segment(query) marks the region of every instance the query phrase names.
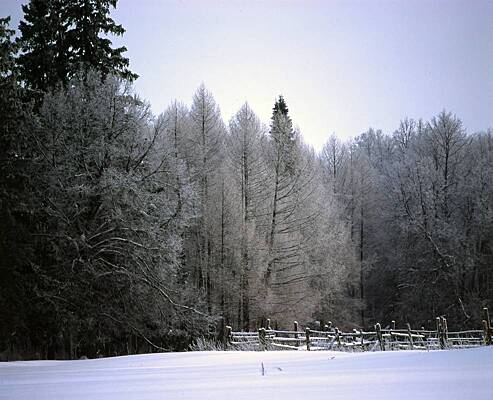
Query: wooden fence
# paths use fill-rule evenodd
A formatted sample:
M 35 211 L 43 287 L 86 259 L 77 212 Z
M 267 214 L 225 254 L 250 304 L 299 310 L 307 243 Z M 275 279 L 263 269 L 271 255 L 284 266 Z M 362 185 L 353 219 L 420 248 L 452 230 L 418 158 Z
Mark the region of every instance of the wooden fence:
M 414 329 L 408 324 L 405 329 L 396 329 L 394 320 L 390 327 L 382 328 L 378 322 L 375 326 L 373 331 L 365 331 L 355 329 L 351 332 L 342 332 L 337 327 L 332 328 L 331 323 L 324 326 L 323 330 L 313 330 L 308 327 L 300 330 L 295 320 L 292 331 L 275 330 L 270 327 L 270 321 L 267 319 L 267 326 L 261 328 L 256 332 L 233 332 L 230 326 L 226 327 L 225 341 L 228 347 L 234 349 L 279 350 L 352 350 L 356 351 L 395 350 L 425 350 L 474 347 L 492 344 L 492 328 L 488 309 L 484 307 L 484 318 L 482 322 L 482 330 L 449 331 L 445 317 L 436 317 L 436 330 Z

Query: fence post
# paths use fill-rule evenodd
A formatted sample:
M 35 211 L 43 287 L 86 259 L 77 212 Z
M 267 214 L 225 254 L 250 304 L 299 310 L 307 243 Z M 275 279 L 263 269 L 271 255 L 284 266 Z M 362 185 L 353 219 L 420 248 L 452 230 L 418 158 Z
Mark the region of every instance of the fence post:
M 410 349 L 413 350 L 414 348 L 412 336 L 411 327 L 409 323 L 407 323 L 407 328 L 409 341 L 410 345 Z
M 298 323 L 299 322 L 295 321 L 294 320 L 293 327 L 294 332 L 299 332 L 298 331 Z M 298 334 L 296 333 L 294 335 L 295 340 L 296 339 L 298 339 Z M 300 346 L 299 345 L 298 341 L 295 342 L 296 347 Z
M 439 341 L 440 349 L 445 349 L 445 341 L 444 328 L 443 317 L 439 317 L 437 318 L 438 322 L 438 337 Z
M 447 322 L 445 317 L 441 317 L 442 332 L 442 337 L 443 347 L 444 349 L 448 347 L 448 333 Z
M 335 334 L 335 338 L 339 348 L 341 347 L 341 342 L 339 330 L 336 326 L 334 329 Z
M 385 343 L 384 345 L 383 337 L 381 331 L 381 327 L 380 323 L 377 323 L 375 326 L 376 333 L 379 344 L 382 351 L 385 351 Z
M 439 346 L 440 342 L 439 344 L 440 338 L 440 321 L 439 317 L 436 317 L 436 330 L 437 334 L 436 332 L 437 343 Z
M 485 344 L 488 345 L 492 345 L 492 329 L 490 317 L 488 308 L 484 306 L 483 310 L 484 316 L 483 323 L 483 327 L 485 340 Z
M 305 331 L 306 345 L 307 351 L 310 351 L 310 332 L 311 332 L 309 327 L 306 327 Z
M 261 351 L 264 351 L 266 348 L 266 333 L 265 328 L 259 328 L 258 332 L 259 342 L 259 347 Z
M 395 320 L 392 320 L 391 323 L 390 334 L 388 346 L 389 346 L 390 350 L 394 350 L 394 346 L 395 347 L 393 343 L 394 339 L 394 337 L 391 332 L 396 330 L 396 324 Z
M 225 347 L 231 345 L 232 327 L 228 325 L 226 326 L 225 327 L 225 331 L 223 341 L 224 339 L 224 345 Z

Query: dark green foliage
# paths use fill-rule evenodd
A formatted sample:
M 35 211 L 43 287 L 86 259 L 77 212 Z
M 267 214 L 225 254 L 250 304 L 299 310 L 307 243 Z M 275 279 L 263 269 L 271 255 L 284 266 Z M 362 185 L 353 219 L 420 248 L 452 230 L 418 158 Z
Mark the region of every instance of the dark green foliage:
M 10 17 L 0 19 L 0 119 L 2 122 L 0 125 L 0 155 L 2 163 L 2 167 L 6 168 L 7 159 L 15 158 L 16 149 L 15 148 L 18 144 L 15 139 L 16 122 L 19 118 L 20 110 L 20 94 L 14 73 L 14 58 L 17 48 L 12 38 L 15 32 L 9 28 Z M 7 175 L 4 172 L 3 176 Z
M 58 0 L 35 0 L 22 6 L 24 13 L 24 20 L 20 22 L 19 27 L 21 35 L 19 42 L 21 53 L 18 59 L 20 77 L 30 89 L 45 91 L 56 86 L 58 82 L 63 81 L 68 75 L 68 69 L 66 51 L 64 41 L 64 33 L 60 28 L 62 24 L 60 15 L 55 9 L 61 10 L 62 2 Z
M 274 115 L 279 114 L 283 115 L 287 117 L 288 117 L 288 113 L 289 111 L 287 107 L 287 105 L 282 95 L 280 95 L 278 100 L 276 102 L 273 109 L 273 113 Z
M 21 91 L 17 84 L 13 69 L 16 46 L 12 39 L 14 32 L 8 26 L 10 18 L 2 18 L 0 22 L 0 150 L 0 322 L 0 352 L 7 348 L 7 342 L 10 338 L 15 339 L 15 329 L 11 329 L 22 319 L 21 313 L 23 308 L 20 303 L 27 294 L 19 281 L 19 276 L 23 269 L 23 262 L 29 255 L 30 250 L 25 245 L 28 235 L 26 227 L 30 220 L 30 198 L 25 189 L 29 184 L 30 178 L 25 167 L 28 162 L 29 153 L 25 133 L 28 127 L 25 121 L 25 117 L 28 113 L 28 107 L 21 102 Z
M 123 35 L 125 31 L 123 27 L 117 24 L 109 17 L 110 7 L 116 8 L 117 0 L 71 0 L 65 3 L 66 23 L 74 27 L 66 32 L 66 48 L 70 49 L 68 55 L 72 74 L 76 71 L 79 63 L 86 70 L 91 68 L 100 72 L 103 77 L 109 74 L 116 75 L 128 80 L 132 80 L 139 77 L 128 69 L 129 60 L 121 55 L 128 49 L 124 47 L 113 49 L 110 40 L 106 37 L 99 37 L 103 34 L 105 35 L 112 34 L 118 36 Z
M 109 17 L 110 7 L 116 7 L 116 0 L 33 0 L 28 4 L 23 6 L 24 19 L 19 26 L 21 34 L 20 41 L 21 53 L 18 59 L 20 77 L 30 89 L 45 91 L 55 87 L 59 83 L 65 84 L 81 70 L 87 72 L 92 69 L 99 71 L 103 78 L 109 74 L 120 76 L 126 79 L 136 79 L 137 75 L 128 70 L 129 60 L 121 55 L 126 51 L 125 47 L 113 49 L 110 41 L 105 35 L 112 34 L 120 36 L 124 33 L 123 27 L 117 24 Z
M 16 32 L 9 27 L 10 20 L 10 16 L 5 18 L 0 18 L 0 76 L 4 85 L 5 83 L 5 79 L 11 76 L 13 70 L 14 64 L 14 57 L 17 50 L 17 46 L 12 38 L 15 33 Z

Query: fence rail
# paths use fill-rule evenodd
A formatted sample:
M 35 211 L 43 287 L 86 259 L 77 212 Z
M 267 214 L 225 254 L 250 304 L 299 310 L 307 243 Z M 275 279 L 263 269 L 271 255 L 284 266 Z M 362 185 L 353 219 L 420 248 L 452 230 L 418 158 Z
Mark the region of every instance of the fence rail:
M 484 318 L 482 322 L 483 330 L 476 330 L 448 331 L 447 322 L 444 317 L 436 317 L 436 330 L 412 329 L 408 323 L 405 329 L 396 329 L 394 320 L 389 328 L 382 328 L 378 322 L 374 327 L 374 331 L 353 330 L 352 332 L 342 332 L 337 327 L 333 328 L 331 323 L 324 326 L 322 330 L 313 330 L 308 327 L 300 331 L 296 320 L 291 331 L 275 330 L 270 327 L 270 320 L 267 320 L 267 327 L 262 327 L 256 332 L 235 332 L 227 325 L 224 337 L 228 348 L 245 348 L 263 350 L 277 349 L 282 350 L 345 350 L 352 349 L 360 351 L 391 350 L 421 350 L 459 348 L 466 348 L 492 344 L 492 328 L 488 308 L 483 308 Z

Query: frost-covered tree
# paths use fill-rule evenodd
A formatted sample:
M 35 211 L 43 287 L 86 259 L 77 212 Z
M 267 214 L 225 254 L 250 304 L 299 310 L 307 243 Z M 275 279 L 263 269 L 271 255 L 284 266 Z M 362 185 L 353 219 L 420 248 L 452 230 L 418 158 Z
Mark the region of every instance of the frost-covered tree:
M 310 236 L 309 228 L 317 213 L 306 206 L 311 200 L 315 161 L 313 154 L 304 150 L 298 134 L 293 128 L 284 99 L 280 96 L 274 106 L 270 129 L 270 145 L 268 149 L 268 166 L 271 177 L 269 181 L 270 203 L 266 230 L 267 252 L 264 278 L 266 289 L 266 313 L 282 316 L 284 321 L 294 318 L 297 309 L 302 308 L 311 274 L 311 264 L 309 258 Z
M 26 308 L 24 318 L 36 326 L 36 331 L 21 331 L 26 343 L 36 343 L 44 336 L 58 339 L 47 344 L 47 355 L 51 357 L 64 351 L 72 357 L 83 354 L 134 352 L 141 348 L 171 348 L 179 345 L 176 340 L 186 340 L 187 331 L 207 328 L 208 320 L 193 289 L 180 280 L 182 233 L 192 217 L 189 204 L 181 196 L 182 210 L 177 213 L 180 198 L 176 190 L 176 179 L 180 171 L 172 154 L 165 154 L 159 145 L 166 133 L 161 120 L 153 121 L 148 106 L 133 95 L 128 85 L 115 78 L 108 78 L 102 84 L 100 74 L 89 74 L 83 79 L 73 79 L 68 89 L 60 89 L 45 96 L 32 134 L 33 150 L 32 171 L 37 171 L 31 195 L 35 202 L 31 210 L 36 224 L 31 227 L 30 247 L 34 250 L 27 260 L 21 281 L 32 290 L 32 297 L 24 300 L 33 304 Z
M 322 152 L 322 156 L 321 160 L 324 167 L 323 171 L 326 179 L 331 183 L 333 194 L 341 194 L 343 188 L 345 183 L 345 177 L 347 171 L 346 164 L 348 157 L 348 152 L 346 146 L 333 134 L 324 145 Z
M 239 312 L 240 318 L 239 325 L 245 329 L 249 330 L 251 317 L 256 314 L 251 308 L 251 303 L 255 303 L 255 286 L 259 284 L 255 278 L 261 269 L 261 252 L 265 245 L 261 236 L 258 225 L 262 223 L 265 210 L 264 204 L 267 194 L 264 182 L 266 177 L 266 167 L 262 152 L 263 134 L 263 127 L 258 118 L 247 104 L 244 104 L 230 121 L 229 126 L 230 133 L 227 148 L 230 164 L 234 173 L 235 188 L 239 195 L 241 223 L 240 251 L 241 255 Z
M 219 108 L 212 95 L 202 84 L 197 90 L 194 96 L 190 112 L 191 128 L 191 133 L 189 137 L 190 147 L 193 151 L 193 181 L 198 185 L 200 196 L 200 206 L 198 210 L 200 217 L 195 235 L 198 245 L 195 261 L 195 280 L 198 287 L 202 287 L 205 292 L 209 311 L 212 311 L 212 276 L 214 267 L 213 252 L 214 245 L 212 240 L 213 230 L 217 228 L 217 220 L 213 214 L 211 191 L 218 190 L 219 177 L 217 171 L 222 161 L 223 153 L 224 124 L 221 118 Z

